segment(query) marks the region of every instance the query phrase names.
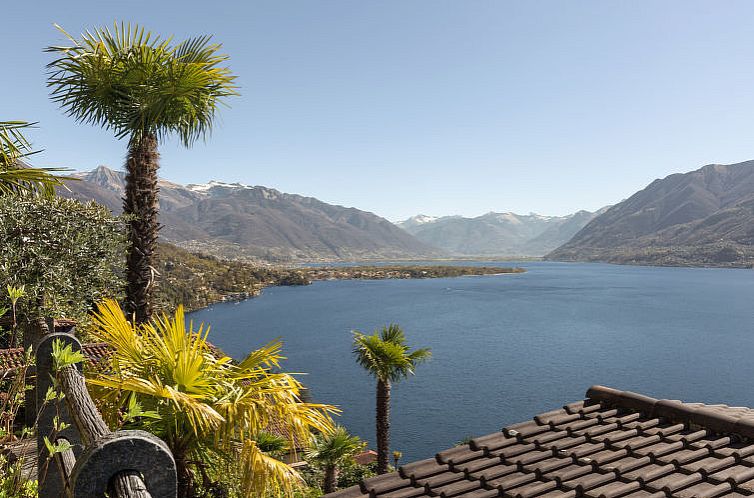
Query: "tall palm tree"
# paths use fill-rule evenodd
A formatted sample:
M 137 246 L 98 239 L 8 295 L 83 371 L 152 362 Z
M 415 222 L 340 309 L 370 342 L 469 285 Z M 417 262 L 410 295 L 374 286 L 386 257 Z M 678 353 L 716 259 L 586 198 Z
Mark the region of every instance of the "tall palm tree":
M 274 342 L 249 354 L 243 361 L 237 363 L 213 350 L 207 340 L 209 329 L 201 326 L 196 330 L 186 320 L 181 306 L 173 316 L 162 315 L 141 326 L 130 322 L 115 301 L 107 300 L 102 303 L 93 318 L 92 337 L 111 346 L 112 351 L 106 368 L 87 379 L 95 397 L 101 400 L 104 416 L 111 425 L 123 422 L 123 414 L 134 413 L 128 428 L 142 428 L 153 432 L 166 442 L 175 459 L 179 477 L 179 498 L 191 497 L 195 493 L 193 466 L 200 469 L 218 458 L 239 468 L 242 477 L 239 491 L 242 496 L 291 496 L 301 479 L 294 469 L 276 458 L 277 447 L 263 434 L 269 426 L 280 427 L 289 438 L 289 443 L 309 440 L 314 432 L 329 433 L 333 428 L 331 414 L 338 411 L 329 405 L 301 402 L 301 384 L 291 375 L 280 371 L 280 342 Z
M 53 175 L 55 171 L 64 171 L 58 168 L 31 168 L 25 162 L 28 157 L 36 153 L 32 148 L 31 144 L 25 136 L 23 132 L 36 124 L 23 121 L 0 121 L 0 194 L 15 194 L 32 192 L 36 193 L 53 194 L 55 186 L 62 185 L 63 178 Z
M 306 460 L 323 468 L 324 472 L 324 484 L 323 489 L 324 493 L 333 493 L 336 489 L 338 467 L 345 463 L 364 448 L 364 443 L 356 436 L 352 436 L 343 426 L 337 426 L 333 432 L 319 435 L 315 437 L 311 446 L 306 453 Z
M 203 36 L 172 44 L 172 38 L 162 39 L 137 25 L 115 23 L 112 31 L 107 28 L 96 28 L 81 35 L 80 39 L 74 38 L 58 27 L 71 44 L 67 46 L 53 46 L 46 49 L 59 57 L 48 65 L 48 85 L 51 89 L 51 99 L 78 122 L 94 124 L 112 131 L 118 139 L 128 138 L 124 213 L 130 215 L 128 225 L 131 245 L 127 259 L 127 308 L 138 323 L 146 322 L 152 314 L 151 298 L 155 282 L 154 257 L 158 232 L 158 144 L 174 133 L 187 148 L 210 133 L 219 107 L 226 97 L 237 95 L 234 76 L 228 67 L 223 66 L 228 57 L 219 53 L 221 46 L 210 42 L 210 36 Z
M 383 474 L 387 472 L 389 459 L 389 434 L 390 424 L 389 417 L 391 384 L 412 375 L 417 364 L 428 360 L 431 356 L 430 350 L 425 348 L 411 351 L 405 342 L 405 336 L 403 331 L 397 324 L 391 324 L 380 331 L 375 331 L 373 335 L 364 335 L 358 331 L 354 332 L 354 344 L 353 351 L 359 364 L 377 379 L 376 400 L 376 432 L 378 460 L 377 474 Z

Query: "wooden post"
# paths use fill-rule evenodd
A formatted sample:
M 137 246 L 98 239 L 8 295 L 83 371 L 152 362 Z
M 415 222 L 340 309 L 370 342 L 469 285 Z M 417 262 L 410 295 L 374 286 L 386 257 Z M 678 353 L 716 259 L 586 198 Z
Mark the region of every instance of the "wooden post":
M 177 494 L 177 476 L 175 462 L 171 453 L 163 441 L 148 432 L 131 430 L 124 430 L 108 434 L 98 439 L 94 445 L 86 449 L 77 460 L 72 476 L 74 496 L 103 498 L 106 493 L 122 498 L 175 498 Z
M 125 471 L 120 473 L 112 480 L 108 489 L 108 493 L 112 496 L 120 498 L 130 497 L 131 498 L 152 498 L 152 496 L 146 488 L 146 486 L 140 475 L 133 471 Z
M 36 385 L 36 404 L 39 408 L 37 420 L 38 486 L 40 498 L 66 496 L 66 475 L 73 470 L 65 467 L 71 463 L 71 455 L 56 455 L 53 461 L 48 461 L 49 453 L 45 443 L 45 437 L 54 445 L 62 439 L 69 442 L 73 447 L 74 458 L 82 449 L 81 442 L 78 433 L 72 423 L 66 404 L 57 400 L 45 402 L 45 397 L 49 389 L 53 387 L 53 380 L 52 344 L 55 339 L 59 339 L 65 344 L 71 344 L 74 351 L 81 351 L 80 342 L 74 337 L 68 334 L 52 334 L 48 333 L 43 336 L 36 346 L 36 364 L 37 368 Z M 54 433 L 54 417 L 71 426 L 60 432 Z
M 47 320 L 42 317 L 32 321 L 23 320 L 19 326 L 22 328 L 23 338 L 22 343 L 24 350 L 32 349 L 32 353 L 36 355 L 36 350 L 37 344 L 46 334 L 54 332 L 54 326 L 52 320 Z M 24 422 L 27 427 L 32 427 L 35 425 L 39 407 L 37 406 L 36 384 L 35 380 L 36 376 L 36 366 L 32 366 L 26 370 L 26 384 L 33 387 L 25 393 L 24 414 Z
M 52 383 L 52 345 L 55 340 L 72 345 L 74 350 L 80 350 L 80 342 L 71 335 L 62 333 L 46 334 L 37 347 L 38 381 L 38 404 L 43 407 L 39 419 L 38 436 L 40 470 L 47 455 L 44 436 L 52 433 L 54 416 L 65 413 L 70 427 L 55 436 L 53 443 L 67 439 L 76 450 L 57 454 L 55 464 L 47 465 L 46 476 L 40 471 L 39 498 L 55 498 L 69 496 L 76 498 L 103 498 L 107 495 L 119 498 L 174 498 L 177 494 L 177 475 L 175 462 L 171 453 L 163 441 L 148 432 L 140 431 L 125 431 L 111 432 L 102 418 L 87 390 L 85 380 L 79 369 L 81 365 L 68 365 L 56 372 L 59 383 L 58 387 L 64 394 L 65 404 L 62 408 L 49 403 L 43 404 L 44 394 Z
M 90 397 L 83 375 L 72 364 L 61 369 L 58 374 L 60 382 L 71 417 L 80 434 L 81 440 L 86 447 L 93 445 L 98 439 L 110 433 L 110 431 Z

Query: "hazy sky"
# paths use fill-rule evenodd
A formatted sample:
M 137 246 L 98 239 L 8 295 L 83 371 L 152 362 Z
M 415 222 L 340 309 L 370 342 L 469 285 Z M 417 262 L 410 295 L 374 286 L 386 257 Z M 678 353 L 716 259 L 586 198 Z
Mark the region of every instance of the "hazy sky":
M 754 1 L 615 1 L 333 0 L 208 2 L 176 1 L 46 1 L 4 2 L 2 12 L 0 119 L 22 119 L 41 123 L 31 136 L 37 147 L 46 149 L 34 164 L 89 169 L 103 163 L 120 169 L 126 148 L 108 132 L 66 118 L 47 98 L 44 66 L 51 57 L 41 49 L 63 41 L 52 25 L 55 21 L 72 33 L 117 20 L 136 21 L 159 33 L 184 37 L 211 32 L 231 57 L 231 67 L 238 75 L 242 94 L 225 110 L 211 139 L 186 151 L 173 141 L 162 145 L 162 177 L 185 184 L 216 179 L 268 186 L 374 212 L 394 220 L 418 213 L 478 215 L 491 210 L 559 214 L 616 203 L 656 178 L 714 163 L 733 163 L 754 158 Z

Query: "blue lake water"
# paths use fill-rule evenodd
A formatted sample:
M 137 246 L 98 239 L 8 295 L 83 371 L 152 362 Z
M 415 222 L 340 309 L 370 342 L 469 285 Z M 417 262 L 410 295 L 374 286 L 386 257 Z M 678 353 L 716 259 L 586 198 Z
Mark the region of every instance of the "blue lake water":
M 517 264 L 529 270 L 525 274 L 421 280 L 345 281 L 316 282 L 312 286 L 267 288 L 261 297 L 239 303 L 224 303 L 192 314 L 192 319 L 212 324 L 210 340 L 236 358 L 278 336 L 285 341 L 286 371 L 308 373 L 300 379 L 309 386 L 316 400 L 337 405 L 344 411 L 338 421 L 374 445 L 374 381 L 355 364 L 351 350 L 352 329 L 368 332 L 392 321 L 402 325 L 411 345 L 432 348 L 434 359 L 418 368 L 417 375 L 394 387 L 392 410 L 392 448 L 404 452 L 404 462 L 428 457 L 467 436 L 485 434 L 580 398 L 592 383 L 639 392 L 656 397 L 754 406 L 754 273 L 750 270 L 667 268 L 533 262 Z

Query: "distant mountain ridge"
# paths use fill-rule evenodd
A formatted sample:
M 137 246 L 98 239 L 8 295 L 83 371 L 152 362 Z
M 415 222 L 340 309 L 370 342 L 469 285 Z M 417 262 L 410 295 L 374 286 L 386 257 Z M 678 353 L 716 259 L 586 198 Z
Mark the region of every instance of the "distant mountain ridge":
M 429 258 L 441 256 L 442 252 L 421 242 L 383 218 L 361 210 L 328 204 L 311 197 L 283 193 L 271 188 L 213 181 L 206 184 L 181 185 L 160 179 L 160 237 L 181 247 L 227 258 L 260 259 L 275 261 L 377 259 Z M 100 165 L 96 170 L 73 175 L 81 181 L 66 182 L 70 192 L 60 189 L 61 195 L 100 202 L 116 213 L 121 213 L 125 174 Z
M 654 181 L 645 188 L 594 219 L 565 244 L 549 254 L 547 259 L 573 261 L 599 261 L 619 263 L 676 265 L 747 266 L 754 264 L 754 160 L 728 165 L 712 164 L 688 173 L 671 175 Z
M 455 216 L 434 217 L 423 215 L 417 215 L 396 224 L 423 242 L 457 256 L 543 256 L 567 241 L 593 218 L 597 214 L 586 211 L 580 211 L 566 216 L 545 216 L 533 213 L 522 215 L 508 212 L 504 213 L 491 212 L 474 218 Z

